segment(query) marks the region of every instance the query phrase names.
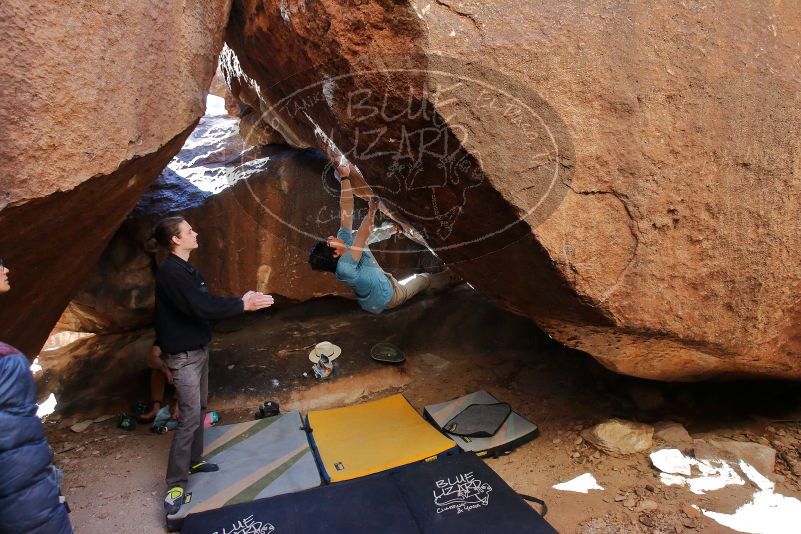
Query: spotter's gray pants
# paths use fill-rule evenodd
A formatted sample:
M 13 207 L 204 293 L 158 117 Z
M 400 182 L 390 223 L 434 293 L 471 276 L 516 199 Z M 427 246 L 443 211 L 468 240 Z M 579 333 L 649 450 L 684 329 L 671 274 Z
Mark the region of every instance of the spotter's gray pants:
M 208 346 L 198 349 L 169 355 L 163 359 L 171 371 L 180 409 L 180 418 L 174 434 L 169 456 L 166 479 L 167 487 L 179 486 L 185 489 L 188 479 L 190 466 L 202 460 L 204 432 L 204 424 L 208 394 Z

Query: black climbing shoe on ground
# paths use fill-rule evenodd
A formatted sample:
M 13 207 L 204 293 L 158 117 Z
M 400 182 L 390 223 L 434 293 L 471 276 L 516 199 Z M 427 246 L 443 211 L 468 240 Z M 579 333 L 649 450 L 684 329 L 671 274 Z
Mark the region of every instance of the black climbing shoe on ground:
M 189 473 L 192 474 L 203 472 L 215 472 L 219 470 L 219 465 L 211 463 L 205 461 L 201 461 L 201 462 L 191 465 Z
M 166 494 L 164 501 L 164 508 L 167 515 L 172 515 L 178 512 L 185 501 L 185 494 L 184 489 L 178 486 L 176 486 L 169 489 Z

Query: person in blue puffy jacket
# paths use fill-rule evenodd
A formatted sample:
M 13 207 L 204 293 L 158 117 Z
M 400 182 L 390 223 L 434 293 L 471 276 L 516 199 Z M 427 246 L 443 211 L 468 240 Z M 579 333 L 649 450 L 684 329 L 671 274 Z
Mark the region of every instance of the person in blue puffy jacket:
M 60 502 L 60 491 L 50 466 L 52 457 L 41 422 L 37 416 L 36 388 L 28 359 L 10 345 L 0 342 L 0 534 L 71 534 L 72 530 L 65 505 Z M 8 275 L 9 271 L 0 260 L 0 294 L 10 290 Z

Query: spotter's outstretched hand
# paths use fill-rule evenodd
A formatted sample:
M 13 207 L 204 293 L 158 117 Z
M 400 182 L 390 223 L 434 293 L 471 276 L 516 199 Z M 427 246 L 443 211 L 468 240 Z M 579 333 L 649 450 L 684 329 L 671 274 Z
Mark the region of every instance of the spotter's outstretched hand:
M 244 311 L 255 311 L 269 307 L 274 304 L 274 298 L 270 295 L 266 295 L 260 292 L 248 291 L 242 298 L 244 305 Z

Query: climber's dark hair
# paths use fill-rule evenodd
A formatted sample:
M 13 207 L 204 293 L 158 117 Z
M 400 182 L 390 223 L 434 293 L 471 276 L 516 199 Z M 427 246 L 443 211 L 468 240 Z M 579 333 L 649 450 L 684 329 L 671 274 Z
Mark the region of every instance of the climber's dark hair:
M 336 272 L 336 268 L 338 260 L 334 255 L 335 249 L 329 246 L 326 240 L 320 240 L 315 243 L 310 253 L 308 261 L 313 270 L 319 271 Z
M 146 251 L 154 253 L 160 248 L 172 251 L 174 247 L 174 243 L 172 241 L 172 237 L 180 235 L 180 224 L 184 222 L 184 218 L 179 216 L 175 216 L 162 219 L 154 226 L 150 239 L 146 242 Z

